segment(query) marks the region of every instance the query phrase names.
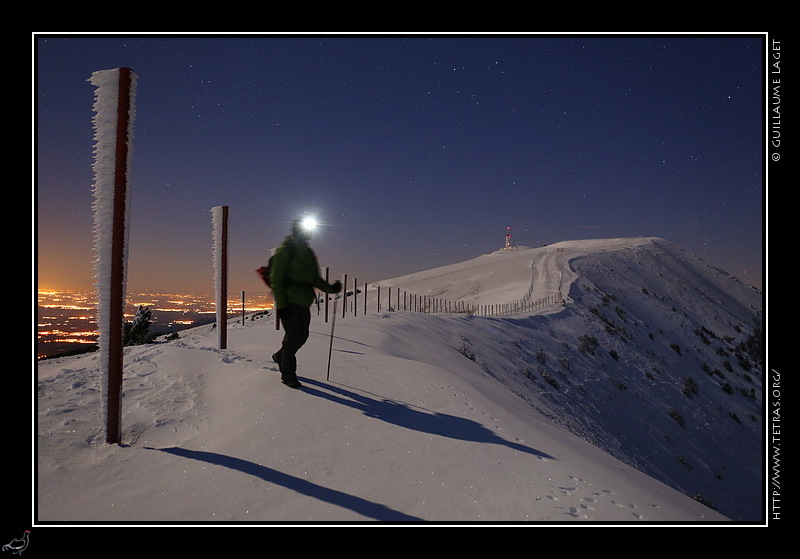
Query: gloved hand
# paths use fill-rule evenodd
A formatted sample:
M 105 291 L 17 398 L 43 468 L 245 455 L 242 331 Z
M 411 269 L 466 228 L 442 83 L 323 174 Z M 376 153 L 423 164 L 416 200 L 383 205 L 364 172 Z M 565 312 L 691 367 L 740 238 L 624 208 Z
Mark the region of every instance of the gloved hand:
M 342 284 L 340 280 L 336 280 L 332 285 L 333 285 L 333 293 L 338 293 L 342 291 Z

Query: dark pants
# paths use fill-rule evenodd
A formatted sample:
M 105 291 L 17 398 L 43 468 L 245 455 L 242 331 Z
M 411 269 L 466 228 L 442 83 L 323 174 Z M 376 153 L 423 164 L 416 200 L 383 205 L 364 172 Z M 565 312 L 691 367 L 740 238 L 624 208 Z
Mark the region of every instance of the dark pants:
M 310 308 L 290 304 L 286 308 L 279 310 L 279 318 L 285 333 L 281 348 L 276 355 L 281 373 L 282 381 L 287 382 L 295 381 L 297 368 L 296 353 L 308 340 L 311 317 Z

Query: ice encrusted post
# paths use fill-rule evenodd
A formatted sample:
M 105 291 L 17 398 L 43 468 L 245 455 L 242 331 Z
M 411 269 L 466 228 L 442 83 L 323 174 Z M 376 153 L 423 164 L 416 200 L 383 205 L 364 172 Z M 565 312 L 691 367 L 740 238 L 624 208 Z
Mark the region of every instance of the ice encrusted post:
M 212 210 L 213 260 L 215 276 L 216 320 L 219 349 L 226 349 L 227 341 L 227 259 L 228 237 L 228 206 L 216 206 Z
M 121 408 L 123 353 L 124 309 L 127 273 L 129 196 L 128 184 L 132 154 L 132 147 L 136 77 L 128 67 L 94 72 L 88 81 L 96 87 L 93 120 L 95 133 L 94 190 L 94 230 L 95 272 L 98 295 L 98 314 L 99 346 L 105 393 L 104 416 L 106 424 L 106 442 L 119 444 L 121 439 Z

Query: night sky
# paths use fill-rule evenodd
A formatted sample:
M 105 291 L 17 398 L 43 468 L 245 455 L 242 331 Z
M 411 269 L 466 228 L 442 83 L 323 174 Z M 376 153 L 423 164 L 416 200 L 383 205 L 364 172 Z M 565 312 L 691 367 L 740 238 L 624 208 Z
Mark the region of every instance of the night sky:
M 95 88 L 88 81 L 94 71 L 129 66 L 138 77 L 130 217 L 129 292 L 213 293 L 211 207 L 225 205 L 230 207 L 230 293 L 265 291 L 254 273 L 289 231 L 291 220 L 310 212 L 324 224 L 311 244 L 331 273 L 370 282 L 466 260 L 501 248 L 507 226 L 515 244 L 536 247 L 567 239 L 660 236 L 753 285 L 763 286 L 765 36 L 404 36 L 144 36 L 33 36 L 36 259 L 39 289 L 92 289 L 93 107 Z

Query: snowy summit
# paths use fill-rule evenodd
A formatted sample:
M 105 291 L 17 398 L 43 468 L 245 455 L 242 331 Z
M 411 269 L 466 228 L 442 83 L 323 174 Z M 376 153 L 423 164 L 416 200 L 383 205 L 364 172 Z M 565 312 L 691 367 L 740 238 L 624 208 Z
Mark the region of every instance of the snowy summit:
M 125 348 L 121 446 L 104 443 L 101 377 L 96 353 L 48 360 L 37 363 L 36 523 L 354 523 L 752 523 L 762 520 L 762 293 L 658 238 L 568 241 L 544 247 L 501 250 L 466 262 L 381 282 L 381 287 L 493 310 L 513 301 L 548 303 L 507 314 L 454 312 L 431 314 L 403 310 L 399 305 L 335 320 L 329 380 L 326 376 L 332 324 L 314 313 L 309 342 L 298 355 L 301 390 L 284 388 L 271 357 L 282 337 L 271 318 L 254 316 L 228 322 L 227 349 L 219 350 L 213 325 L 180 332 L 179 339 Z

